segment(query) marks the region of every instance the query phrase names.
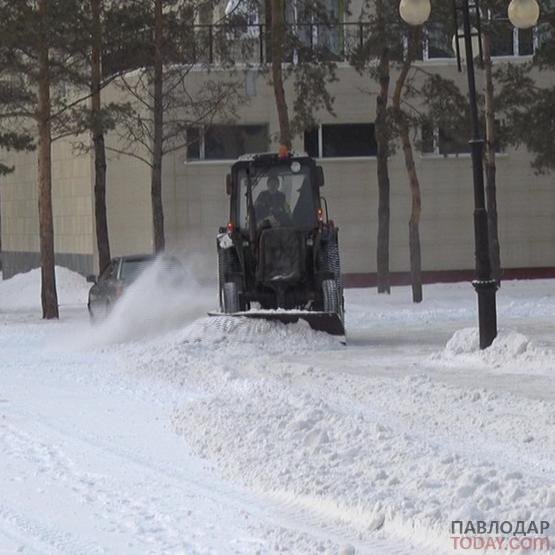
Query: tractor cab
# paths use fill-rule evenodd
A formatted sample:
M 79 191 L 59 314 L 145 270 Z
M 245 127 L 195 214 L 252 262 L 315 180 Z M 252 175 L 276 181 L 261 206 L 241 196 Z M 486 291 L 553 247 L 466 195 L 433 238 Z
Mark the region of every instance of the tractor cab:
M 226 228 L 221 228 L 218 243 L 221 309 L 223 313 L 268 317 L 268 311 L 296 311 L 303 314 L 312 313 L 328 314 L 333 320 L 341 320 L 335 328 L 343 332 L 343 301 L 336 228 L 332 222 L 325 221 L 320 190 L 324 183 L 322 170 L 309 156 L 289 153 L 285 155 L 267 154 L 242 156 L 234 165 L 226 180 L 226 189 L 230 199 L 230 217 Z M 253 312 L 253 306 L 264 314 Z
M 320 187 L 323 183 L 321 169 L 309 157 L 290 157 L 284 159 L 273 155 L 262 155 L 250 161 L 240 160 L 233 168 L 231 176 L 232 190 L 230 221 L 240 229 L 248 233 L 269 228 L 294 228 L 300 230 L 313 230 L 317 228 L 322 213 L 320 209 Z

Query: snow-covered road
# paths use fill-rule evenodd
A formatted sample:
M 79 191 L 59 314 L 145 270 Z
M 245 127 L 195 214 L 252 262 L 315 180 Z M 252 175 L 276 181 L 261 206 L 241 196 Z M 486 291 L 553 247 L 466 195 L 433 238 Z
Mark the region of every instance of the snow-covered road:
M 82 311 L 65 314 L 60 324 L 13 323 L 10 317 L 2 318 L 1 350 L 5 362 L 2 366 L 0 405 L 0 456 L 2 460 L 0 514 L 0 552 L 59 553 L 246 553 L 279 551 L 283 545 L 298 552 L 307 552 L 333 545 L 333 539 L 341 540 L 332 529 L 324 530 L 320 521 L 304 514 L 300 507 L 254 494 L 241 486 L 219 478 L 191 454 L 187 446 L 174 432 L 170 419 L 174 410 L 196 398 L 200 393 L 150 380 L 141 380 L 121 372 L 122 358 L 115 350 L 82 353 L 60 351 L 60 337 L 75 337 L 76 329 L 85 332 L 88 327 Z M 383 544 L 379 541 L 368 544 L 370 550 Z
M 474 326 L 476 297 L 468 284 L 425 287 L 425 303 L 412 306 L 407 288 L 397 288 L 389 298 L 364 289 L 348 291 L 348 345 L 299 325 L 202 317 L 206 294 L 200 287 L 185 313 L 175 310 L 176 302 L 151 301 L 147 319 L 138 311 L 132 290 L 107 323 L 91 328 L 84 306 L 78 304 L 86 287 L 64 275 L 69 300 L 58 323 L 41 322 L 31 304 L 5 304 L 11 312 L 0 313 L 0 553 L 262 553 L 427 554 L 452 552 L 451 520 L 539 520 L 555 521 L 555 328 L 555 281 L 505 283 L 499 295 L 500 338 L 487 353 L 476 352 Z M 0 282 L 0 311 L 14 286 Z

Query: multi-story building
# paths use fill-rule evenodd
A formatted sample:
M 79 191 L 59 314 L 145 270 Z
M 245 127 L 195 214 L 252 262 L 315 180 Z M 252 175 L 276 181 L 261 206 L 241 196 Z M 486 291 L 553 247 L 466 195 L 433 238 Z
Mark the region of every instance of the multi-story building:
M 298 26 L 307 41 L 326 46 L 337 64 L 337 80 L 330 85 L 335 114 L 318 113 L 319 126 L 294 139 L 294 149 L 316 156 L 326 172 L 325 192 L 332 217 L 340 226 L 343 269 L 351 283 L 369 283 L 376 270 L 377 205 L 377 169 L 374 127 L 377 85 L 366 72 L 359 73 L 347 61 L 350 46 L 363 38 L 364 29 L 351 5 L 350 19 L 342 15 L 342 0 L 330 0 L 330 8 L 337 24 Z M 237 119 L 189 129 L 189 146 L 165 156 L 163 168 L 163 194 L 167 248 L 178 253 L 195 252 L 210 265 L 215 264 L 215 236 L 218 228 L 227 222 L 227 199 L 224 186 L 225 176 L 235 158 L 244 153 L 277 150 L 278 120 L 269 76 L 259 69 L 266 60 L 265 19 L 253 16 L 250 26 L 233 35 L 235 41 L 250 41 L 255 47 L 244 50 L 238 43 L 234 78 L 241 79 L 247 101 L 239 107 Z M 422 270 L 434 279 L 449 278 L 474 267 L 473 194 L 471 162 L 465 133 L 454 134 L 438 128 L 424 130 L 415 157 L 422 190 Z M 527 149 L 506 149 L 497 155 L 497 193 L 502 264 L 506 271 L 518 270 L 522 276 L 546 275 L 555 265 L 555 194 L 552 175 L 535 175 Z M 53 147 L 53 196 L 56 262 L 86 274 L 98 271 L 94 223 L 93 154 L 75 154 L 69 142 L 58 142 Z M 18 154 L 9 156 L 16 171 L 0 180 L 3 278 L 39 265 L 39 255 L 36 158 L 34 154 Z M 150 168 L 138 160 L 123 156 L 109 156 L 107 192 L 108 220 L 112 255 L 152 252 L 152 221 L 150 201 Z M 402 151 L 398 150 L 390 159 L 391 197 L 391 271 L 404 274 L 409 270 L 408 225 L 411 201 Z M 418 66 L 458 82 L 462 91 L 466 90 L 465 76 L 458 72 L 449 31 L 433 21 L 427 29 Z M 496 64 L 529 59 L 540 39 L 537 30 L 518 31 L 503 20 L 492 50 Z M 218 69 L 217 49 L 210 47 L 202 52 L 204 60 L 187 76 L 196 87 L 207 78 L 206 61 Z M 291 82 L 286 82 L 287 98 L 293 101 Z M 483 72 L 478 72 L 478 84 L 483 88 Z M 539 75 L 539 79 L 553 79 L 552 74 Z M 213 35 L 211 27 L 203 27 L 203 32 Z M 105 89 L 105 98 L 115 93 Z M 291 63 L 297 62 L 292 51 Z

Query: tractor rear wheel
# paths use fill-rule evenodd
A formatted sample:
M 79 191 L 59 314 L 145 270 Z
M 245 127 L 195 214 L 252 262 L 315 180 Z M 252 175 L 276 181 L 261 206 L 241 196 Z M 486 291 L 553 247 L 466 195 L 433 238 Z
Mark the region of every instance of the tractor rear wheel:
M 326 302 L 325 299 L 326 294 L 324 285 L 325 281 L 333 281 L 335 284 L 335 288 L 338 305 L 336 309 L 331 312 L 337 312 L 343 319 L 344 313 L 343 284 L 340 265 L 339 251 L 337 237 L 336 237 L 327 242 L 320 252 L 320 268 L 333 274 L 334 278 L 333 280 L 325 280 L 322 282 L 322 286 L 324 298 L 324 306 Z M 332 287 L 330 284 L 328 288 Z
M 335 280 L 328 279 L 322 281 L 323 302 L 323 306 L 324 312 L 335 313 L 340 313 L 340 304 L 338 286 Z

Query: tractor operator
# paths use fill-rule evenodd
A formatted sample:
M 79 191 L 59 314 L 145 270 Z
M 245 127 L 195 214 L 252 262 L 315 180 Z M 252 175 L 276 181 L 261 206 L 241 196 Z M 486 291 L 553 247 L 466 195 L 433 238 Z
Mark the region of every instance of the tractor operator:
M 291 211 L 286 199 L 285 194 L 279 190 L 280 184 L 278 176 L 269 176 L 267 179 L 267 190 L 261 192 L 258 196 L 255 202 L 255 212 L 257 221 L 259 225 L 266 221 L 270 223 L 270 225 L 277 226 L 289 225 L 291 222 Z

